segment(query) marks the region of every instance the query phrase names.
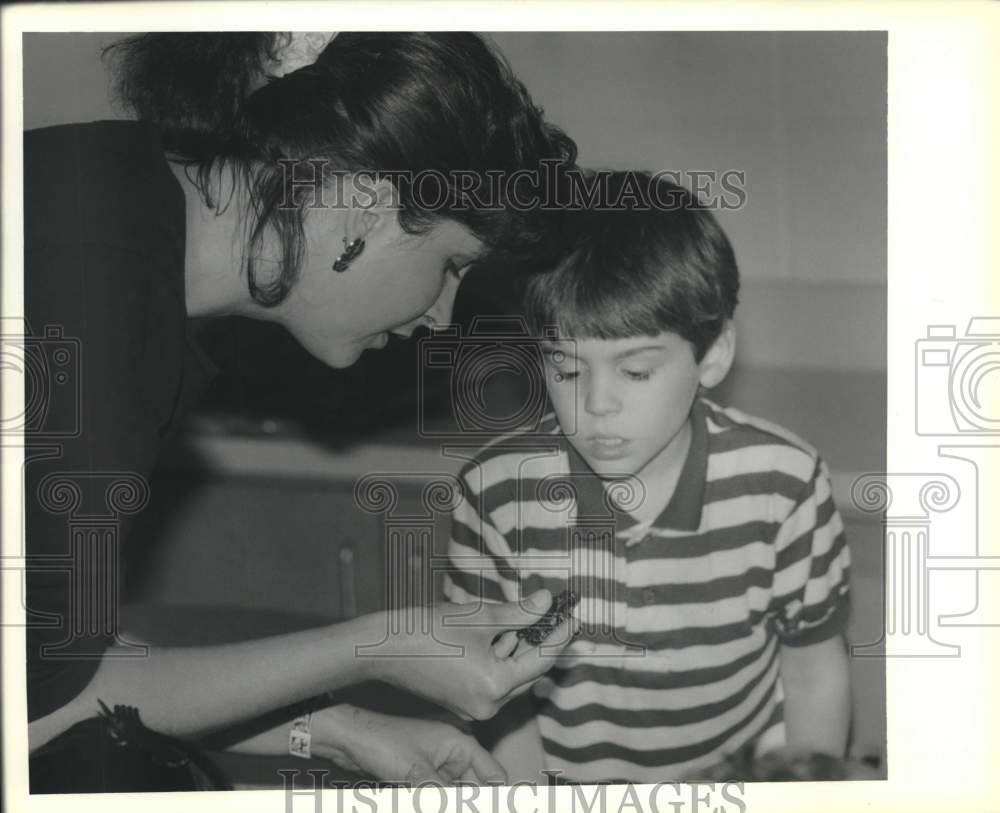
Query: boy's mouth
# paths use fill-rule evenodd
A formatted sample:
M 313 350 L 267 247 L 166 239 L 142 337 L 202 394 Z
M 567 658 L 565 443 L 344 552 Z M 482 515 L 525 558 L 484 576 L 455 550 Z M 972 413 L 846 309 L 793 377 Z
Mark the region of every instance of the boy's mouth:
M 601 459 L 614 459 L 624 454 L 630 442 L 626 439 L 615 435 L 592 435 L 587 438 L 587 444 L 594 456 Z

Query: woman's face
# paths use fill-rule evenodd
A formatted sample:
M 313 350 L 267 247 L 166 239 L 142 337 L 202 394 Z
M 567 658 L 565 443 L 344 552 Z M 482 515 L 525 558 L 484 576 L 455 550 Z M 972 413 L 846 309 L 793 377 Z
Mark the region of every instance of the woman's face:
M 279 320 L 307 350 L 331 367 L 344 368 L 354 363 L 365 349 L 385 347 L 391 332 L 408 337 L 416 327 L 432 321 L 441 324 L 450 323 L 454 299 L 461 279 L 482 250 L 482 243 L 463 227 L 451 221 L 444 221 L 422 235 L 409 235 L 400 228 L 394 214 L 381 220 L 366 235 L 366 246 L 342 274 L 331 270 L 332 263 L 343 251 L 342 229 L 323 228 L 323 217 L 307 217 L 305 223 L 307 254 L 299 277 L 285 301 L 277 308 Z

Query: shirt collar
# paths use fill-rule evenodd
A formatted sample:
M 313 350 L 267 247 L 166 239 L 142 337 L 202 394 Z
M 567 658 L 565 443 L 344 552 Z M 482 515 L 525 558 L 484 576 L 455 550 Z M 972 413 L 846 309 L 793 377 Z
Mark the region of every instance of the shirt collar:
M 692 427 L 691 441 L 683 467 L 673 494 L 670 500 L 652 525 L 657 528 L 696 532 L 700 525 L 706 485 L 708 446 L 705 407 L 701 399 L 695 399 L 689 419 Z M 568 467 L 578 502 L 578 514 L 596 519 L 610 514 L 606 500 L 604 482 L 593 471 L 576 450 L 565 435 L 561 435 L 568 461 Z M 636 524 L 636 520 L 624 510 L 615 510 L 614 514 L 617 530 L 624 530 Z
M 685 462 L 673 494 L 669 502 L 654 523 L 655 527 L 696 532 L 700 526 L 706 486 L 708 447 L 705 407 L 701 399 L 696 399 L 689 418 L 692 429 L 691 441 Z

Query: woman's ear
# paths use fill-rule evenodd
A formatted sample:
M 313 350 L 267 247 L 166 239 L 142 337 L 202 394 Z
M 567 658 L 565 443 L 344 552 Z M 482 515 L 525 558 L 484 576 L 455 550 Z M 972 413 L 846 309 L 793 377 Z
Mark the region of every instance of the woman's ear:
M 699 364 L 699 379 L 702 386 L 706 388 L 712 388 L 723 381 L 731 368 L 735 354 L 735 329 L 732 320 L 728 320 L 719 336 L 709 348 Z
M 377 179 L 365 174 L 351 175 L 347 180 L 347 238 L 349 242 L 358 238 L 368 241 L 386 228 L 398 225 L 399 202 L 395 186 L 388 179 Z

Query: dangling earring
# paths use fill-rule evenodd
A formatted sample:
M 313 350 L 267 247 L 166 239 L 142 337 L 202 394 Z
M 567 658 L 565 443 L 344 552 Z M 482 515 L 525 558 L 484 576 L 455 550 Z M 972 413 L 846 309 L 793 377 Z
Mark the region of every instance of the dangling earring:
M 342 273 L 347 270 L 350 264 L 356 257 L 360 255 L 365 246 L 365 241 L 359 237 L 349 243 L 346 237 L 343 237 L 344 250 L 338 258 L 334 262 L 332 266 L 332 270 L 338 273 Z

